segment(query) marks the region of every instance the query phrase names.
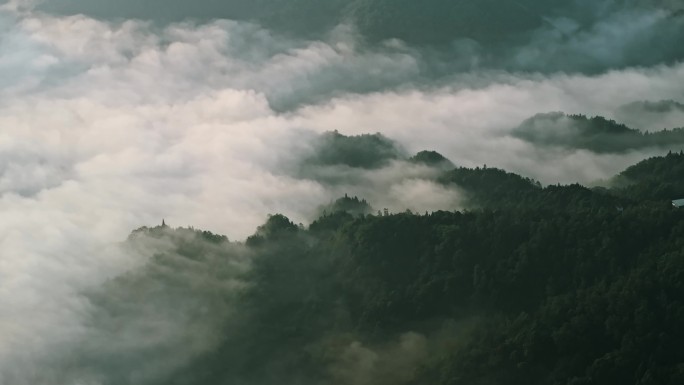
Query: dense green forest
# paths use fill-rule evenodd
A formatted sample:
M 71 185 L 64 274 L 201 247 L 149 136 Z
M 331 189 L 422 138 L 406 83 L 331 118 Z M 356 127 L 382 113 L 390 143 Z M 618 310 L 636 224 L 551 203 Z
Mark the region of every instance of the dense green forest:
M 316 144 L 315 153 L 304 161 L 305 165 L 324 166 L 331 166 L 340 165 L 354 168 L 373 169 L 379 168 L 386 165 L 393 160 L 400 159 L 403 154 L 401 150 L 395 142 L 388 138 L 380 134 L 365 134 L 357 136 L 346 136 L 335 131 L 323 134 L 318 140 Z
M 468 210 L 449 212 L 376 214 L 365 199 L 346 196 L 321 208 L 321 216 L 305 228 L 280 214 L 271 215 L 246 242 L 231 242 L 225 237 L 188 228 L 157 227 L 136 229 L 126 243 L 132 248 L 164 243 L 144 271 L 114 279 L 104 290 L 115 291 L 122 304 L 154 298 L 167 290 L 179 297 L 191 298 L 190 317 L 215 317 L 222 331 L 214 348 L 199 355 L 189 365 L 160 379 L 160 384 L 367 384 L 520 385 L 549 384 L 569 385 L 684 384 L 684 272 L 684 210 L 672 208 L 671 200 L 684 197 L 684 154 L 671 153 L 666 156 L 647 159 L 616 176 L 613 188 L 587 188 L 577 185 L 543 187 L 536 181 L 493 168 L 457 168 L 443 173 L 440 183 L 455 184 L 468 193 Z M 187 278 L 188 270 L 200 272 L 209 289 Z M 419 159 L 444 161 L 439 154 L 425 153 Z M 237 290 L 221 290 L 230 282 L 240 282 Z M 130 383 L 121 375 L 119 384 Z

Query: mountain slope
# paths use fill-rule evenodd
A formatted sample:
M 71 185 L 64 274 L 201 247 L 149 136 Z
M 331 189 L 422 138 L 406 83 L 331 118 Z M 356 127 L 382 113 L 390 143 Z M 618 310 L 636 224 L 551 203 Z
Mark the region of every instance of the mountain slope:
M 145 384 L 247 383 L 342 383 L 470 385 L 475 384 L 571 384 L 620 385 L 627 383 L 676 385 L 684 378 L 681 325 L 684 321 L 683 252 L 684 210 L 676 210 L 657 194 L 642 200 L 628 189 L 590 190 L 578 185 L 541 187 L 533 181 L 499 169 L 456 169 L 445 174 L 449 183 L 457 183 L 482 205 L 473 211 L 370 215 L 356 209 L 369 206 L 363 199 L 344 197 L 308 228 L 295 225 L 284 215 L 273 215 L 243 244 L 208 232 L 164 226 L 138 229 L 130 236 L 126 246 L 152 255 L 146 266 L 114 280 L 90 295 L 95 310 L 91 340 L 111 338 L 113 329 L 121 336 L 141 335 L 152 324 L 145 347 L 113 341 L 109 353 L 89 357 L 86 349 L 76 351 L 76 358 L 104 376 L 103 384 L 141 384 L 140 378 L 120 373 L 119 367 L 137 367 L 132 358 L 144 356 L 137 373 L 145 373 Z M 635 183 L 673 183 L 680 177 L 684 156 L 674 154 L 641 162 L 620 174 Z M 171 359 L 175 371 L 146 371 L 149 362 L 163 367 Z M 616 201 L 626 205 L 617 210 Z

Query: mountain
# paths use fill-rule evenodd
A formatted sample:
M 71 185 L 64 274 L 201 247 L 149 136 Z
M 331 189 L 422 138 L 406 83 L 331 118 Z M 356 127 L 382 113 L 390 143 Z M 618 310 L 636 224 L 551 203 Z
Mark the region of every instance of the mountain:
M 307 166 L 343 166 L 352 168 L 373 169 L 383 167 L 391 161 L 403 158 L 403 150 L 392 140 L 380 134 L 366 134 L 355 136 L 346 136 L 336 131 L 323 134 L 316 143 L 313 154 L 302 162 Z
M 347 213 L 354 216 L 363 216 L 372 213 L 373 209 L 365 199 L 360 199 L 355 196 L 353 197 L 345 196 L 336 200 L 328 205 L 320 207 L 319 212 L 325 214 L 334 214 L 340 212 Z
M 667 156 L 650 158 L 626 169 L 613 179 L 613 183 L 617 193 L 638 200 L 671 200 L 684 198 L 684 157 L 683 152 L 675 153 L 670 152 Z
M 590 118 L 583 115 L 567 115 L 556 111 L 556 113 L 539 114 L 525 121 L 519 126 L 513 130 L 513 136 L 535 145 L 545 147 L 555 147 L 569 149 L 580 149 L 600 153 L 618 153 L 648 148 L 684 148 L 684 129 L 663 130 L 658 132 L 642 132 L 599 116 Z
M 628 178 L 630 186 L 591 190 L 579 185 L 541 187 L 537 182 L 499 169 L 455 169 L 445 173 L 442 182 L 459 184 L 479 206 L 468 211 L 417 214 L 371 215 L 368 201 L 347 195 L 331 204 L 323 215 L 307 227 L 296 225 L 282 214 L 273 215 L 244 243 L 190 228 L 145 227 L 131 233 L 126 246 L 152 256 L 146 266 L 115 279 L 88 296 L 96 310 L 93 327 L 106 333 L 140 333 L 147 324 L 164 325 L 144 350 L 128 352 L 127 357 L 145 357 L 141 362 L 161 365 L 169 359 L 186 362 L 146 380 L 147 384 L 246 383 L 344 383 L 468 385 L 477 384 L 678 384 L 684 379 L 684 352 L 679 348 L 684 320 L 684 255 L 680 236 L 684 228 L 684 210 L 673 209 L 665 193 L 642 194 L 653 183 L 678 185 L 684 165 L 684 155 L 672 154 L 634 164 L 615 178 Z M 115 372 L 122 357 L 105 352 L 77 358 L 124 384 L 134 383 Z
M 415 155 L 410 158 L 409 157 L 409 161 L 416 164 L 420 164 L 432 167 L 435 167 L 443 169 L 451 169 L 455 167 L 453 163 L 448 159 L 441 154 L 435 151 L 429 151 L 425 150 L 419 152 Z

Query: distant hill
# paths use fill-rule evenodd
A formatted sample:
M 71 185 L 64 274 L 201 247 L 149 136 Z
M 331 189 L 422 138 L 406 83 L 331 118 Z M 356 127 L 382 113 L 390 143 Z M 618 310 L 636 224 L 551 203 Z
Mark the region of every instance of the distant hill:
M 558 112 L 539 114 L 525 121 L 519 126 L 513 130 L 513 136 L 539 146 L 559 147 L 570 149 L 582 149 L 600 153 L 618 153 L 652 147 L 658 147 L 666 149 L 684 147 L 684 129 L 663 130 L 658 132 L 641 132 L 614 121 L 599 116 L 590 118 L 583 115 L 568 115 Z
M 304 166 L 345 166 L 353 168 L 374 169 L 387 165 L 390 161 L 404 158 L 403 150 L 392 140 L 380 134 L 366 134 L 355 136 L 346 136 L 336 131 L 323 134 L 317 141 L 314 148 L 314 153 L 303 161 Z
M 684 352 L 680 347 L 684 317 L 684 254 L 682 247 L 684 211 L 671 208 L 668 194 L 647 194 L 650 184 L 677 184 L 684 172 L 684 154 L 672 154 L 643 161 L 619 174 L 637 189 L 589 189 L 579 185 L 542 187 L 529 179 L 496 168 L 457 169 L 444 173 L 443 182 L 457 184 L 482 206 L 458 212 L 437 211 L 423 214 L 353 215 L 346 211 L 369 205 L 363 199 L 344 197 L 308 227 L 296 225 L 282 214 L 271 215 L 244 244 L 206 232 L 165 227 L 141 228 L 133 233 L 126 244 L 150 257 L 146 266 L 113 280 L 87 297 L 94 308 L 93 327 L 102 328 L 108 338 L 116 338 L 118 330 L 155 331 L 154 337 L 181 337 L 182 347 L 157 339 L 145 340 L 145 349 L 130 352 L 134 363 L 161 362 L 178 350 L 188 353 L 174 371 L 162 371 L 144 384 L 297 383 L 355 383 L 374 384 L 499 385 L 524 384 L 623 385 L 627 383 L 679 385 L 684 378 Z M 119 378 L 121 357 L 106 350 L 94 356 L 86 351 L 76 358 L 110 378 Z M 210 344 L 191 344 L 205 337 Z
M 672 200 L 684 198 L 684 153 L 671 153 L 664 157 L 654 157 L 643 161 L 626 169 L 613 179 L 614 191 L 619 194 L 625 196 L 638 200 Z
M 354 216 L 361 216 L 372 213 L 373 209 L 365 199 L 361 199 L 355 196 L 351 197 L 345 195 L 345 196 L 336 200 L 330 204 L 322 206 L 319 210 L 322 214 L 333 214 L 339 212 L 344 212 Z
M 422 164 L 427 166 L 440 168 L 447 169 L 451 169 L 456 166 L 448 159 L 439 153 L 435 151 L 421 151 L 409 159 L 410 162 L 417 164 Z
M 499 207 L 510 204 L 512 202 L 519 203 L 522 198 L 526 195 L 540 191 L 541 187 L 537 182 L 503 170 L 495 168 L 457 168 L 444 174 L 440 180 L 443 183 L 453 183 L 467 192 L 471 202 L 484 207 Z
M 660 100 L 656 101 L 637 101 L 626 104 L 616 109 L 615 114 L 616 118 L 621 121 L 626 123 L 632 127 L 642 129 L 646 129 L 650 131 L 671 128 L 684 127 L 684 104 L 674 100 Z
M 673 111 L 677 110 L 680 111 L 684 111 L 684 104 L 673 100 L 661 100 L 659 101 L 639 101 L 630 103 L 620 107 L 621 110 L 629 111 L 630 110 L 635 110 L 639 112 L 653 112 L 660 113 Z
M 542 187 L 539 182 L 496 168 L 458 168 L 444 174 L 439 180 L 443 183 L 456 185 L 467 194 L 466 207 L 473 209 L 537 210 L 550 211 L 613 209 L 624 204 L 623 200 L 617 196 L 598 190 L 594 191 L 578 184 L 564 185 Z

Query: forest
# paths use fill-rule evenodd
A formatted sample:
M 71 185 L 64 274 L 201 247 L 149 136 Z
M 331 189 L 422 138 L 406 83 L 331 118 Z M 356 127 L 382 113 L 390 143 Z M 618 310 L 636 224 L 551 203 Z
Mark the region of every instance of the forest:
M 470 197 L 464 210 L 418 213 L 377 211 L 363 198 L 347 196 L 320 208 L 320 217 L 307 226 L 297 225 L 281 214 L 274 214 L 244 242 L 230 242 L 226 237 L 190 228 L 144 227 L 133 232 L 125 244 L 134 249 L 155 244 L 156 253 L 144 269 L 115 279 L 90 299 L 114 314 L 143 301 L 156 301 L 172 292 L 164 301 L 187 303 L 181 313 L 190 318 L 212 318 L 220 331 L 212 348 L 197 354 L 189 364 L 157 379 L 159 384 L 268 384 L 348 384 L 541 385 L 680 384 L 684 382 L 684 328 L 684 210 L 673 208 L 670 200 L 684 197 L 684 154 L 671 153 L 642 161 L 614 177 L 611 187 L 586 188 L 578 184 L 543 186 L 536 181 L 495 168 L 454 168 L 441 174 L 440 183 L 457 185 Z M 424 152 L 414 158 L 435 162 L 448 162 L 436 152 Z M 200 271 L 201 282 L 189 278 L 192 271 Z M 119 384 L 130 383 L 122 373 Z

